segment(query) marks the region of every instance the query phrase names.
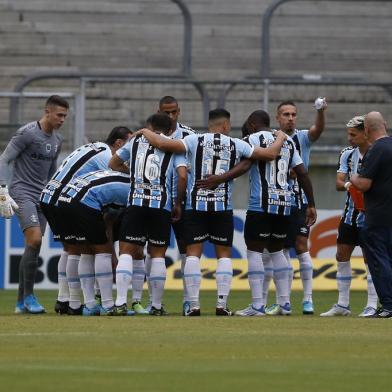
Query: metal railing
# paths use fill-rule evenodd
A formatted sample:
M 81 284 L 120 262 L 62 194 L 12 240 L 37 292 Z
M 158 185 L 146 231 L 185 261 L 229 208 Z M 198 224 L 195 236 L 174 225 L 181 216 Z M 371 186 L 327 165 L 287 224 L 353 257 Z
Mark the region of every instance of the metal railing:
M 43 79 L 74 79 L 79 81 L 79 88 L 75 98 L 75 133 L 74 142 L 76 147 L 84 142 L 86 134 L 86 103 L 89 98 L 89 88 L 99 83 L 106 84 L 110 83 L 135 84 L 157 84 L 173 86 L 177 85 L 184 86 L 189 85 L 193 87 L 198 94 L 201 104 L 203 127 L 207 127 L 208 121 L 208 113 L 210 109 L 213 95 L 217 96 L 216 102 L 218 107 L 226 107 L 230 95 L 234 93 L 236 87 L 256 87 L 260 92 L 260 107 L 264 107 L 265 111 L 270 112 L 270 90 L 278 86 L 300 86 L 304 87 L 317 86 L 320 92 L 329 86 L 348 86 L 376 88 L 381 89 L 387 93 L 392 98 L 392 82 L 378 82 L 366 81 L 358 79 L 337 78 L 314 80 L 304 80 L 300 78 L 260 78 L 232 80 L 199 80 L 190 78 L 172 77 L 131 76 L 111 73 L 92 73 L 67 72 L 65 73 L 46 73 L 30 75 L 18 88 L 23 88 L 33 81 Z M 19 124 L 19 100 L 17 110 L 10 118 L 10 124 Z M 254 93 L 251 100 L 258 102 Z M 27 93 L 17 92 L 15 96 L 19 94 L 29 94 Z

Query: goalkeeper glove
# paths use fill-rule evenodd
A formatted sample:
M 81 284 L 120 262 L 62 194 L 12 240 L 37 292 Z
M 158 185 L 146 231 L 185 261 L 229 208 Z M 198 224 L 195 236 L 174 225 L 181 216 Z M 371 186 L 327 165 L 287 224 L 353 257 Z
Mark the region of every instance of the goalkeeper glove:
M 1 216 L 8 219 L 11 218 L 19 207 L 18 206 L 15 202 L 10 196 L 8 192 L 8 189 L 6 185 L 2 185 L 1 187 L 0 185 L 0 216 Z

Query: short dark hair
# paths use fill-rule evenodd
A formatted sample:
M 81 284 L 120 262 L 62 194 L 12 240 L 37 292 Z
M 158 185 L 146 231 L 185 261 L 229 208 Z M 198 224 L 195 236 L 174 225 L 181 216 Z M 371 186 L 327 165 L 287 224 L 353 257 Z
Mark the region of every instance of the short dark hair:
M 174 104 L 174 103 L 178 105 L 178 102 L 176 98 L 172 96 L 165 96 L 161 98 L 159 102 L 159 106 L 161 106 L 165 104 Z
M 146 123 L 151 127 L 153 131 L 159 131 L 165 134 L 165 135 L 170 134 L 170 133 L 173 129 L 173 123 L 170 117 L 165 113 L 156 113 L 152 115 L 146 120 Z
M 244 138 L 249 135 L 250 135 L 250 132 L 248 126 L 248 121 L 245 121 L 242 126 L 241 128 L 242 138 Z
M 69 104 L 65 99 L 58 95 L 51 95 L 47 100 L 45 104 L 45 106 L 53 105 L 55 106 L 59 106 L 64 108 L 69 109 Z
M 251 122 L 255 124 L 258 128 L 269 128 L 270 126 L 270 117 L 268 113 L 266 111 L 262 110 L 256 110 L 250 114 L 247 120 L 247 122 Z
M 217 119 L 225 118 L 229 120 L 230 120 L 231 114 L 226 109 L 220 108 L 216 108 L 216 109 L 209 111 L 209 115 L 208 119 L 209 121 L 213 121 Z
M 107 145 L 111 146 L 114 144 L 117 139 L 121 139 L 124 140 L 128 138 L 129 134 L 133 133 L 130 129 L 124 126 L 115 126 L 110 132 L 105 142 Z
M 293 101 L 289 100 L 287 100 L 282 102 L 278 105 L 277 109 L 277 113 L 281 107 L 284 106 L 288 105 L 291 106 L 296 107 L 296 105 Z

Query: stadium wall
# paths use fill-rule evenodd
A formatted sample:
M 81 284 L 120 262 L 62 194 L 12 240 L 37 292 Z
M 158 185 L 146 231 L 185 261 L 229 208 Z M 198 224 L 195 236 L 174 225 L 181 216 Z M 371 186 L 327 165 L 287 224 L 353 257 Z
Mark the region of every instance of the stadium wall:
M 337 229 L 340 218 L 341 210 L 318 210 L 318 222 L 313 226 L 310 235 L 310 252 L 314 262 L 314 290 L 331 290 L 336 289 L 336 265 L 335 258 Z M 17 220 L 14 216 L 11 220 L 0 219 L 0 288 L 11 289 L 16 289 L 18 281 L 18 270 L 19 262 L 24 250 L 23 236 L 18 225 Z M 47 230 L 43 239 L 36 282 L 36 289 L 57 289 L 57 264 L 61 250 L 61 246 L 53 240 L 50 230 Z M 246 210 L 234 210 L 234 224 L 235 228 L 233 250 L 234 275 L 233 280 L 233 289 L 248 289 L 247 274 L 246 250 L 243 238 L 243 232 L 246 214 Z M 173 233 L 172 232 L 171 243 L 167 253 L 167 262 L 168 268 L 166 289 L 182 289 L 182 282 L 178 254 Z M 208 243 L 205 247 L 202 262 L 202 289 L 215 289 L 215 270 L 216 262 L 212 245 Z M 353 274 L 352 289 L 366 290 L 366 271 L 360 251 L 357 247 L 353 256 Z M 293 265 L 295 271 L 293 289 L 301 289 L 298 262 L 292 249 Z

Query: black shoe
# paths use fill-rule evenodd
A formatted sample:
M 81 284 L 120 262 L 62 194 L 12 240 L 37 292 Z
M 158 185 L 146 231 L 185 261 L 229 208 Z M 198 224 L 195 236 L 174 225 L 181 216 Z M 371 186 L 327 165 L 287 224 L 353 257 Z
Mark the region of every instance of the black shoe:
M 187 311 L 185 311 L 184 316 L 189 317 L 191 317 L 200 316 L 201 314 L 200 308 L 196 308 L 195 306 L 195 308 L 191 308 Z
M 74 309 L 70 307 L 69 306 L 67 314 L 72 316 L 76 316 L 84 314 L 83 313 L 83 306 L 82 304 L 79 308 L 75 309 Z
M 68 313 L 69 305 L 69 301 L 62 302 L 62 301 L 57 300 L 55 305 L 54 309 L 56 313 L 61 315 L 62 314 L 66 314 Z
M 159 309 L 158 309 L 153 306 L 152 306 L 150 311 L 149 314 L 149 315 L 158 316 L 165 316 L 169 314 L 164 310 L 163 306 Z
M 234 314 L 227 306 L 225 307 L 216 307 L 216 316 L 233 316 Z
M 117 316 L 127 316 L 128 312 L 127 304 L 125 303 L 119 306 L 115 306 L 114 315 Z
M 377 311 L 377 313 L 372 317 L 377 318 L 392 318 L 392 311 L 381 308 L 380 307 Z

